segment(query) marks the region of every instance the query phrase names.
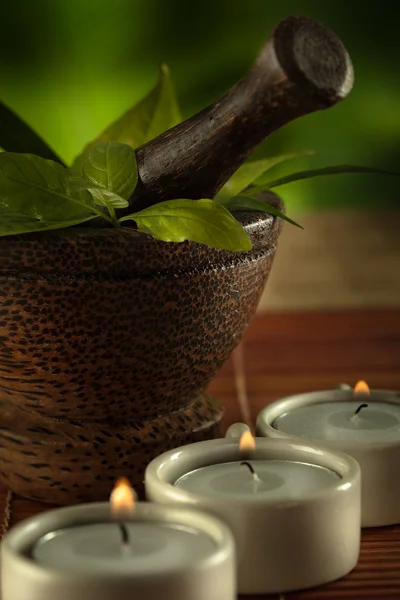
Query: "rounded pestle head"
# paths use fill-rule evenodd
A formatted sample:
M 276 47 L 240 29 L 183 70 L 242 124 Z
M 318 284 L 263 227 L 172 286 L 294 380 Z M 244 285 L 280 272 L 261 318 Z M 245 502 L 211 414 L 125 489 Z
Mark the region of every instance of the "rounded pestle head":
M 275 53 L 281 67 L 290 81 L 300 86 L 327 107 L 346 97 L 352 88 L 354 80 L 353 67 L 349 56 L 343 43 L 330 29 L 310 18 L 300 17 L 289 17 L 280 23 L 273 32 L 273 40 Z
M 310 18 L 290 17 L 280 23 L 264 44 L 251 67 L 241 80 L 211 105 L 136 150 L 140 181 L 131 200 L 137 211 L 161 201 L 177 198 L 213 198 L 224 184 L 257 147 L 264 140 L 272 133 L 293 120 L 318 110 L 329 108 L 345 97 L 350 92 L 353 82 L 353 67 L 344 45 L 332 31 Z M 121 216 L 133 211 L 128 207 L 120 212 Z

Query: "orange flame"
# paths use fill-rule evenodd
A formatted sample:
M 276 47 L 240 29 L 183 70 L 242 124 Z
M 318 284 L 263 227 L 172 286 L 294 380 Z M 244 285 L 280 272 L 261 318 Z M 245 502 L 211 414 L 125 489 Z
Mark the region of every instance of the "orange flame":
M 124 518 L 132 516 L 135 510 L 136 494 L 129 482 L 126 478 L 119 478 L 113 489 L 110 497 L 111 511 L 112 515 L 116 517 L 122 517 Z
M 370 391 L 369 387 L 365 381 L 361 380 L 362 381 L 358 381 L 354 388 L 354 395 L 370 395 Z
M 251 432 L 250 431 L 246 431 L 240 436 L 239 447 L 240 451 L 243 452 L 253 451 L 255 448 L 255 440 Z

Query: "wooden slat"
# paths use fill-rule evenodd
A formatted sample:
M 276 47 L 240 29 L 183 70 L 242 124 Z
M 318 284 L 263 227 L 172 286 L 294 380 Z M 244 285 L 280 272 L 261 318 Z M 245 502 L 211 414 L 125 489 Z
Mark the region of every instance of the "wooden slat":
M 246 344 L 249 345 L 258 340 L 264 341 L 267 345 L 274 339 L 281 340 L 285 339 L 287 344 L 313 339 L 320 342 L 329 342 L 333 340 L 352 343 L 357 340 L 379 340 L 398 339 L 400 327 L 400 310 L 388 309 L 384 311 L 377 309 L 365 311 L 336 311 L 285 313 L 274 313 L 256 316 L 251 323 L 246 333 Z

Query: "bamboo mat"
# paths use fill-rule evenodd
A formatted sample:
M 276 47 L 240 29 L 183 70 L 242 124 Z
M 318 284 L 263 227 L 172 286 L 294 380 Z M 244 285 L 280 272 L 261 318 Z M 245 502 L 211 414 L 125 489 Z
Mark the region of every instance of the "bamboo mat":
M 363 378 L 374 388 L 400 389 L 400 310 L 280 313 L 258 315 L 251 324 L 242 343 L 222 369 L 210 387 L 210 392 L 226 406 L 225 428 L 235 421 L 244 420 L 253 425 L 260 409 L 267 403 L 289 393 L 331 388 L 340 382 L 354 383 Z M 256 597 L 272 600 L 381 600 L 387 598 L 400 600 L 400 526 L 363 529 L 360 560 L 357 566 L 348 576 L 334 583 L 307 591 Z M 0 487 L 0 506 L 4 529 L 26 517 L 49 509 L 49 506 L 10 495 L 6 489 Z M 297 559 L 293 548 L 293 562 Z M 253 598 L 242 596 L 241 600 Z

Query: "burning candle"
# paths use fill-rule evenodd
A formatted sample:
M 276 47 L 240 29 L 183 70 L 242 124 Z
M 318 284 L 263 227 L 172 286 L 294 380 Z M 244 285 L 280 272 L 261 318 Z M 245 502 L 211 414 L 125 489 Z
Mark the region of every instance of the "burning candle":
M 370 390 L 364 381 L 360 381 L 353 389 L 348 386 L 330 391 L 315 392 L 288 397 L 273 403 L 262 410 L 257 419 L 257 430 L 260 435 L 293 441 L 300 438 L 349 453 L 360 463 L 362 474 L 362 526 L 378 526 L 400 523 L 400 481 L 398 477 L 398 471 L 400 460 L 400 399 L 392 391 Z
M 316 586 L 341 577 L 355 566 L 358 558 L 360 531 L 360 484 L 358 464 L 350 457 L 308 444 L 296 444 L 253 437 L 247 429 L 239 440 L 232 437 L 193 444 L 168 452 L 153 460 L 147 468 L 145 476 L 146 493 L 149 499 L 160 503 L 194 505 L 223 519 L 233 531 L 236 543 L 239 593 L 276 593 Z M 292 548 L 296 548 L 295 559 Z
M 214 518 L 192 511 L 182 510 L 134 502 L 134 493 L 125 479 L 120 482 L 111 495 L 111 507 L 106 503 L 95 503 L 53 510 L 29 519 L 18 525 L 7 535 L 2 546 L 2 600 L 92 600 L 115 600 L 131 598 L 166 598 L 170 600 L 208 600 L 213 597 L 231 600 L 235 598 L 234 546 L 231 534 L 225 526 Z
M 297 500 L 319 490 L 324 490 L 327 486 L 338 483 L 341 478 L 336 472 L 328 468 L 317 465 L 291 460 L 255 460 L 249 461 L 235 461 L 205 466 L 186 473 L 175 482 L 175 486 L 195 493 L 215 497 L 235 497 L 252 500 L 261 498 L 283 500 L 293 499 Z M 255 450 L 255 440 L 248 430 L 241 435 L 239 444 L 240 456 L 251 456 Z

